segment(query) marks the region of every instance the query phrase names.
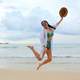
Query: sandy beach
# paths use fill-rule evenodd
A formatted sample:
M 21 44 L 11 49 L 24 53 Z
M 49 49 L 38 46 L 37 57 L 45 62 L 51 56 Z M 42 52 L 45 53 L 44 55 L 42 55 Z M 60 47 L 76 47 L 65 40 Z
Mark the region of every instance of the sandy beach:
M 30 53 L 30 50 L 25 48 L 24 46 L 26 45 L 17 45 L 13 44 L 15 45 L 1 45 L 0 48 L 0 80 L 80 80 L 80 53 L 79 55 L 80 51 L 80 46 L 78 45 L 56 45 L 54 49 L 54 53 L 53 60 L 50 64 L 44 65 L 46 66 L 41 67 L 39 71 L 36 71 L 36 69 L 38 65 L 39 62 L 37 61 L 35 57 L 34 58 L 31 51 Z M 44 60 L 46 58 L 45 56 Z M 31 56 L 33 57 L 30 57 Z
M 0 80 L 80 80 L 80 72 L 73 72 L 65 71 L 67 72 L 63 71 L 30 71 L 22 70 L 18 70 L 4 69 L 0 69 Z
M 57 62 L 58 61 L 55 57 L 56 61 L 55 63 L 55 60 L 53 64 L 53 61 L 51 64 L 47 64 L 47 65 L 41 67 L 39 71 L 36 71 L 37 65 L 38 67 L 38 62 L 34 63 L 36 62 L 32 62 L 33 60 L 36 61 L 34 58 L 28 58 L 26 59 L 22 58 L 18 59 L 14 58 L 7 58 L 3 59 L 0 59 L 0 80 L 80 80 L 80 65 L 78 61 L 76 60 L 75 60 L 75 58 L 72 60 L 71 58 L 72 62 L 69 61 L 69 62 L 64 58 L 60 58 L 60 59 L 58 58 L 60 62 Z M 72 63 L 74 59 L 75 61 L 74 63 Z M 61 62 L 62 61 L 64 62 Z

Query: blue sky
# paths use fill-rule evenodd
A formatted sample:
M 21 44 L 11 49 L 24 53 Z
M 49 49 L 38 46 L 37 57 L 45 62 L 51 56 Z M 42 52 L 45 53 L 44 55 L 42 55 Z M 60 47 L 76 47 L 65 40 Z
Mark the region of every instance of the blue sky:
M 60 18 L 59 14 L 58 13 L 60 8 L 64 6 L 67 7 L 69 12 L 68 15 L 60 25 L 55 32 L 54 42 L 57 43 L 63 43 L 61 42 L 68 43 L 73 43 L 71 42 L 79 43 L 80 41 L 80 4 L 79 6 L 80 0 L 77 0 L 76 2 L 72 0 L 33 0 L 35 1 L 31 0 L 0 0 L 0 36 L 1 34 L 0 39 L 1 41 L 5 40 L 14 41 L 27 41 L 27 40 L 31 41 L 35 39 L 37 40 L 35 41 L 38 41 L 40 30 L 41 32 L 42 27 L 40 23 L 43 19 L 49 20 L 47 21 L 51 24 L 55 24 Z

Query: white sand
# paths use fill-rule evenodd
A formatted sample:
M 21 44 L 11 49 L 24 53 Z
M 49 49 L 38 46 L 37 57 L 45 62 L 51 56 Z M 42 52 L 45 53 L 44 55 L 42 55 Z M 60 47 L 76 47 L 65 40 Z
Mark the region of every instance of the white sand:
M 0 72 L 0 80 L 80 80 L 80 72 L 74 72 L 64 71 L 66 72 L 62 71 L 45 71 L 47 72 L 43 71 L 33 71 L 21 70 L 17 70 L 5 69 L 1 69 Z

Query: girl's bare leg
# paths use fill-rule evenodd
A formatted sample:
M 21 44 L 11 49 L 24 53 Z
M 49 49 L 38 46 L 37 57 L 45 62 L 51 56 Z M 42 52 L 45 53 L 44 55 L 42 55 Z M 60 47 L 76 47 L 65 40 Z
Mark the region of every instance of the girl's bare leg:
M 39 65 L 37 68 L 38 71 L 41 66 L 46 64 L 52 61 L 52 54 L 51 49 L 47 49 L 46 51 L 47 57 L 47 59 L 40 64 Z
M 43 60 L 45 53 L 46 55 L 46 50 L 45 48 L 42 54 L 42 58 Z
M 40 61 L 41 61 L 45 53 L 45 51 L 43 52 L 42 57 L 40 55 L 34 48 L 33 46 L 26 46 L 32 50 L 36 58 Z

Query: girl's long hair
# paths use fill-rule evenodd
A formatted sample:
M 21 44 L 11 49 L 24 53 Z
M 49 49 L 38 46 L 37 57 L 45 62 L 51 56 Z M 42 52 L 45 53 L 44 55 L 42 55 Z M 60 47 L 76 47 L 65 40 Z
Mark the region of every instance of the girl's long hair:
M 48 23 L 49 28 L 53 28 L 55 31 L 56 28 L 49 24 Z
M 44 20 L 41 22 L 42 26 L 45 21 L 47 23 L 49 28 L 53 28 L 55 31 L 56 28 L 49 24 L 48 21 Z

